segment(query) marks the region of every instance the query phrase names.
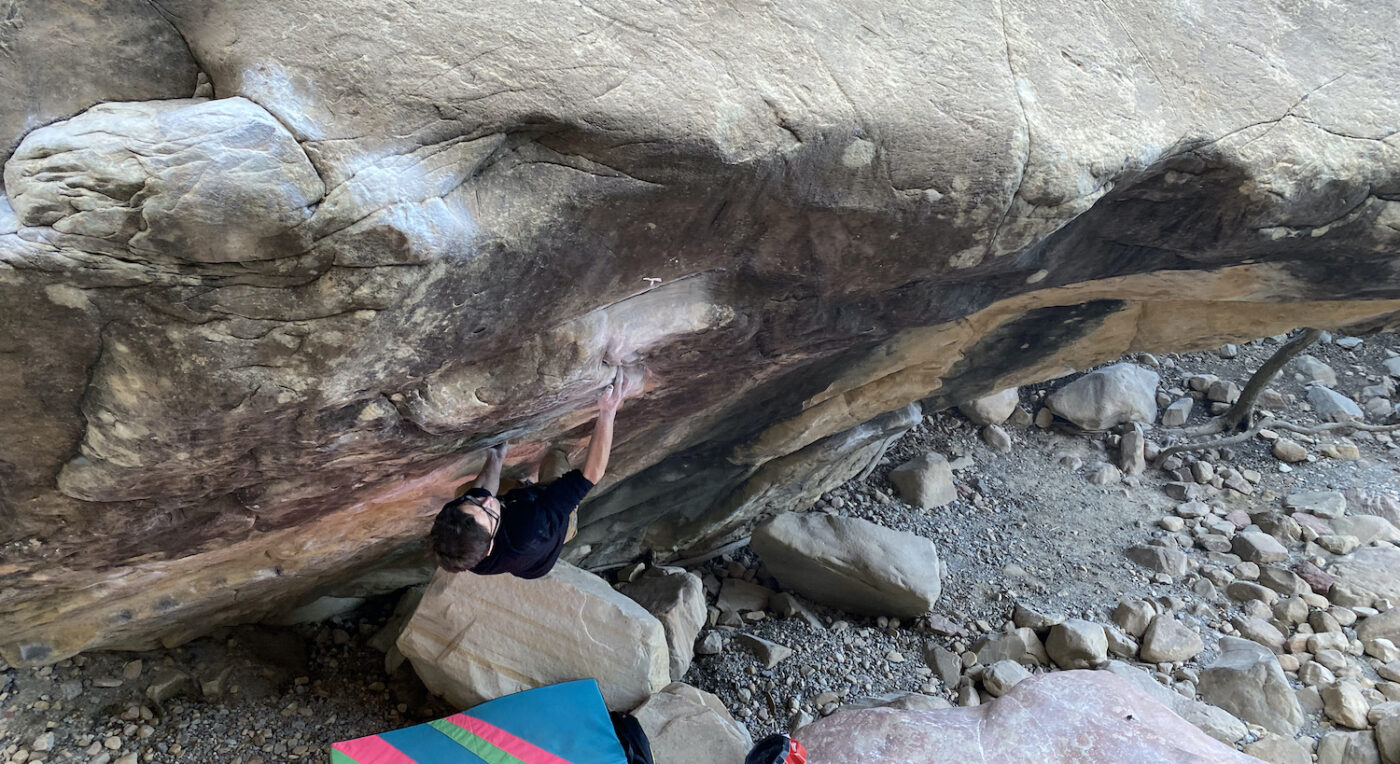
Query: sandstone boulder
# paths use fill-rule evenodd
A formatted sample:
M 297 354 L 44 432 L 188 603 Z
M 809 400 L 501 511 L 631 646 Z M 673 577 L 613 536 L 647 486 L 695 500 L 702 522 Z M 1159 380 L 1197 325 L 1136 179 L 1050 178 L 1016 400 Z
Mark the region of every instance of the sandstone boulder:
M 1155 663 L 1164 662 L 1171 663 L 1188 660 L 1200 653 L 1204 646 L 1201 638 L 1198 633 L 1188 628 L 1173 617 L 1165 615 L 1155 616 L 1142 637 L 1141 656 L 1144 661 Z
M 1104 670 L 1124 679 L 1211 737 L 1227 744 L 1233 744 L 1246 736 L 1247 730 L 1245 723 L 1221 708 L 1190 698 L 1163 685 L 1144 669 L 1124 662 L 1115 660 L 1108 663 Z
M 681 764 L 742 764 L 753 742 L 746 727 L 735 720 L 716 695 L 675 681 L 653 694 L 643 703 L 631 711 L 647 735 L 655 761 Z
M 1157 405 L 1155 396 L 1159 378 L 1155 372 L 1134 364 L 1120 363 L 1089 372 L 1051 394 L 1045 401 L 1053 413 L 1086 430 L 1104 430 L 1117 425 L 1129 422 L 1151 423 L 1156 421 Z
M 619 591 L 638 603 L 659 620 L 664 628 L 670 656 L 670 676 L 677 681 L 684 676 L 691 663 L 695 640 L 706 621 L 706 600 L 702 583 L 698 577 L 680 568 L 651 567 L 636 579 L 619 587 Z
M 1370 593 L 1377 597 L 1386 598 L 1394 602 L 1400 602 L 1400 548 L 1389 543 L 1357 549 L 1348 556 L 1338 559 L 1327 569 L 1338 581 L 1354 589 Z
M 1335 422 L 1360 421 L 1364 420 L 1364 414 L 1361 408 L 1350 398 L 1327 387 L 1316 385 L 1307 390 L 1307 398 L 1317 416 L 1325 422 Z
M 1248 722 L 1257 724 L 1275 733 L 1290 737 L 1297 733 L 1303 722 L 1303 712 L 1273 652 L 1255 642 L 1225 636 L 1220 642 L 1220 654 L 1212 664 L 1201 671 L 1197 689 L 1202 699 Z
M 1209 737 L 1124 680 L 1108 672 L 1069 671 L 1052 673 L 1019 682 L 1005 697 L 975 707 L 928 711 L 874 709 L 838 712 L 798 731 L 797 738 L 807 748 L 812 762 L 1066 762 L 1132 762 L 1171 761 L 1228 764 L 1257 761 Z
M 914 534 L 892 530 L 861 519 L 835 517 L 817 513 L 799 514 L 791 513 L 778 516 L 758 527 L 750 543 L 769 571 L 784 586 L 812 600 L 850 612 L 911 617 L 930 611 L 942 590 L 937 550 L 931 541 Z
M 933 509 L 946 505 L 957 498 L 951 467 L 945 457 L 937 453 L 931 452 L 904 463 L 890 471 L 889 479 L 904 500 L 912 505 L 925 509 Z
M 1068 619 L 1063 623 L 1053 626 L 1045 642 L 1045 647 L 1049 657 L 1055 664 L 1064 669 L 1094 668 L 1107 661 L 1108 638 L 1102 625 L 1079 619 Z
M 7 151 L 21 139 L 38 149 L 8 163 L 0 216 L 0 439 L 0 542 L 6 550 L 0 650 L 11 664 L 53 663 L 82 650 L 179 644 L 231 622 L 253 622 L 319 595 L 421 539 L 437 506 L 480 468 L 485 447 L 510 439 L 519 446 L 506 469 L 519 473 L 549 444 L 581 451 L 598 391 L 623 368 L 648 379 L 646 393 L 623 408 L 608 480 L 590 495 L 566 559 L 600 568 L 639 558 L 693 557 L 745 532 L 762 512 L 792 509 L 834 474 L 859 474 L 881 449 L 881 428 L 865 429 L 848 461 L 829 440 L 920 399 L 934 410 L 1145 350 L 1203 348 L 1313 325 L 1353 334 L 1393 325 L 1400 299 L 1388 115 L 1400 110 L 1388 2 L 1201 4 L 1175 14 L 1145 0 L 1067 9 L 1050 2 L 952 5 L 937 18 L 893 11 L 880 21 L 858 0 L 695 12 L 681 5 L 339 0 L 317 15 L 286 1 L 12 0 L 0 16 L 0 117 Z M 68 127 L 92 103 L 90 133 Z
M 1305 491 L 1286 495 L 1283 501 L 1284 507 L 1293 511 L 1304 512 L 1320 518 L 1329 519 L 1338 517 L 1345 514 L 1347 505 L 1345 495 L 1338 491 Z
M 1292 360 L 1289 365 L 1302 375 L 1307 382 L 1315 382 L 1323 386 L 1331 387 L 1337 384 L 1336 374 L 1330 366 L 1310 354 L 1303 354 Z
M 1019 402 L 1018 388 L 1010 388 L 993 394 L 974 399 L 958 405 L 958 410 L 971 421 L 979 425 L 1001 425 L 1011 416 Z
M 562 562 L 546 577 L 529 581 L 508 575 L 483 576 L 437 572 L 397 642 L 428 689 L 462 708 L 529 688 L 580 678 L 595 678 L 610 709 L 629 710 L 669 684 L 669 657 L 663 625 L 643 607 L 615 590 L 599 577 Z

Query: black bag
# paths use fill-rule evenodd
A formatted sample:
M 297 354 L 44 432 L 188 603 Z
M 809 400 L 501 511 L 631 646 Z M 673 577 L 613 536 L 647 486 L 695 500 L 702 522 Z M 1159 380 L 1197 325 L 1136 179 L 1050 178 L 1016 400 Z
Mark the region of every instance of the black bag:
M 750 751 L 746 757 L 745 764 L 807 764 L 807 752 L 801 744 L 785 735 L 775 733 L 759 741 Z
M 639 722 L 631 714 L 623 712 L 611 712 L 610 715 L 616 734 L 626 756 L 626 764 L 654 764 L 653 758 L 648 739 Z

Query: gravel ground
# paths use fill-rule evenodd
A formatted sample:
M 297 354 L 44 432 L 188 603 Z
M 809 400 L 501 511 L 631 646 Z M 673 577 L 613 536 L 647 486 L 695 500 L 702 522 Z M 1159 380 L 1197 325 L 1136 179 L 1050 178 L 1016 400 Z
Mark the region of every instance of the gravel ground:
M 1126 547 L 1166 535 L 1157 524 L 1177 504 L 1162 492 L 1169 477 L 1155 468 L 1121 483 L 1094 485 L 1088 479 L 1102 462 L 1114 461 L 1115 436 L 1008 425 L 1013 449 L 1003 454 L 984 445 L 976 428 L 954 411 L 931 415 L 894 445 L 867 479 L 847 482 L 807 509 L 868 520 L 934 540 L 947 571 L 934 617 L 901 621 L 854 616 L 814 606 L 820 625 L 768 613 L 721 633 L 725 648 L 717 655 L 698 655 L 685 681 L 715 693 L 756 737 L 866 697 L 913 691 L 954 701 L 953 689 L 938 684 L 922 656 L 930 642 L 962 654 L 981 635 L 1004 628 L 1016 603 L 1044 612 L 1110 623 L 1110 612 L 1122 596 L 1155 598 L 1204 635 L 1208 650 L 1184 668 L 1209 663 L 1213 643 L 1237 609 L 1193 593 L 1194 573 L 1173 581 L 1154 576 L 1123 557 Z M 169 762 L 216 764 L 324 760 L 328 744 L 448 714 L 453 710 L 426 693 L 406 664 L 387 676 L 382 653 L 368 643 L 389 617 L 395 598 L 386 596 L 341 619 L 315 626 L 233 628 L 178 648 L 137 653 L 93 653 L 38 670 L 0 669 L 0 761 Z M 1225 495 L 1226 505 L 1255 506 L 1300 489 L 1363 487 L 1400 490 L 1400 452 L 1390 438 L 1358 435 L 1338 441 L 1356 443 L 1362 458 L 1350 461 L 1319 457 L 1286 470 L 1257 439 L 1206 459 L 1263 474 L 1253 497 Z M 891 468 L 931 449 L 955 461 L 962 498 L 934 511 L 919 510 L 899 501 L 886 476 Z M 1164 388 L 1182 388 L 1190 373 L 1210 373 L 1240 383 L 1279 346 L 1277 339 L 1241 345 L 1232 358 L 1216 352 L 1131 359 L 1157 366 Z M 1400 337 L 1381 334 L 1350 350 L 1329 342 L 1310 351 L 1338 372 L 1339 390 L 1353 396 L 1376 381 L 1389 352 L 1400 351 Z M 739 576 L 777 588 L 747 546 L 697 567 L 712 589 L 726 576 Z M 1300 423 L 1316 422 L 1302 402 L 1304 385 L 1289 368 L 1272 386 L 1286 402 L 1283 413 Z M 770 668 L 736 643 L 740 631 L 789 647 L 793 654 Z M 1044 394 L 1068 379 L 1022 389 L 1023 417 L 1037 410 Z M 1206 414 L 1198 404 L 1191 422 L 1204 421 Z

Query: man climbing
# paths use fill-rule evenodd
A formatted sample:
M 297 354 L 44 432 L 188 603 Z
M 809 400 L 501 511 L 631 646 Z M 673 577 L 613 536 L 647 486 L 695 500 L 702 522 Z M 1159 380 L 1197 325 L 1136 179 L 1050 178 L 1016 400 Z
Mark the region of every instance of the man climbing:
M 570 533 L 571 517 L 586 494 L 605 474 L 613 439 L 614 418 L 622 401 L 633 394 L 638 385 L 625 374 L 619 374 L 618 381 L 608 386 L 598 400 L 598 413 L 583 470 L 572 470 L 546 485 L 526 483 L 497 497 L 507 446 L 503 444 L 489 450 L 485 464 L 470 489 L 462 496 L 446 504 L 438 515 L 429 536 L 440 567 L 452 573 L 468 571 L 483 575 L 508 573 L 525 579 L 541 578 L 553 568 Z

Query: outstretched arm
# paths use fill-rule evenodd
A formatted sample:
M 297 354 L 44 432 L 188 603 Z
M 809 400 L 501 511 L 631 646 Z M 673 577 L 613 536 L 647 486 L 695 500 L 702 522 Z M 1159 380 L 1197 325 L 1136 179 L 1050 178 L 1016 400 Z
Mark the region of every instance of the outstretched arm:
M 488 450 L 485 461 L 473 484 L 472 488 L 482 488 L 494 496 L 498 494 L 501 475 L 504 459 L 508 448 L 508 444 L 501 444 Z
M 591 437 L 585 464 L 581 474 L 591 483 L 597 484 L 605 474 L 612 446 L 616 412 L 622 401 L 632 393 L 634 388 L 630 380 L 624 378 L 608 386 L 598 401 L 599 414 Z

